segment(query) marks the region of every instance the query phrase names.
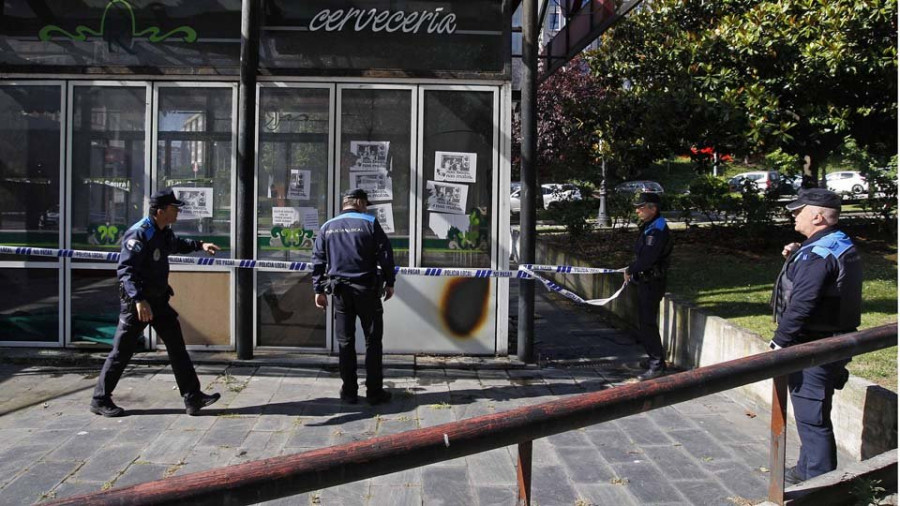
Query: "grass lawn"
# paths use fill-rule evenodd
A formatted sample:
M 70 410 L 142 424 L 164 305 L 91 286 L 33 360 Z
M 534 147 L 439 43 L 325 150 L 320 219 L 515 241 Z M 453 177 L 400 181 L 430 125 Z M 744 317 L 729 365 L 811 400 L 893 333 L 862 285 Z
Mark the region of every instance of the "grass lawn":
M 802 239 L 788 226 L 775 228 L 759 237 L 751 236 L 737 228 L 673 230 L 675 245 L 667 290 L 691 301 L 709 313 L 722 317 L 740 326 L 758 333 L 764 341 L 772 338 L 775 329 L 769 301 L 772 288 L 783 262 L 780 253 L 783 244 Z M 846 230 L 857 242 L 864 261 L 863 311 L 861 329 L 897 321 L 898 286 L 896 238 L 889 241 L 862 239 L 872 237 L 871 227 L 852 226 Z M 622 266 L 631 261 L 635 230 L 625 231 L 605 231 L 576 242 L 569 241 L 562 235 L 546 238 L 585 258 L 601 259 L 604 266 Z M 852 373 L 897 392 L 897 347 L 856 356 L 849 366 Z

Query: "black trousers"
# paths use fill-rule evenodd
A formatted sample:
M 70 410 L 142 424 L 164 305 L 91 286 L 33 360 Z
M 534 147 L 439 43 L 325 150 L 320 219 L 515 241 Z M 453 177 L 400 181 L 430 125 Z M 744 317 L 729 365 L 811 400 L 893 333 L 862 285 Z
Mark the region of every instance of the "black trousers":
M 831 417 L 832 401 L 835 383 L 841 371 L 849 361 L 843 361 L 808 368 L 789 375 L 789 390 L 801 446 L 796 469 L 801 478 L 805 480 L 837 469 L 837 450 Z
M 383 391 L 383 376 L 382 365 L 383 309 L 380 295 L 377 289 L 344 284 L 335 287 L 333 297 L 335 325 L 335 331 L 339 346 L 339 364 L 344 393 L 356 393 L 358 389 L 357 362 L 355 347 L 355 339 L 356 319 L 359 318 L 365 339 L 366 352 L 365 359 L 367 396 L 373 396 Z
M 653 280 L 637 283 L 638 293 L 638 341 L 644 348 L 649 358 L 649 369 L 656 370 L 664 368 L 664 352 L 658 324 L 659 312 L 659 305 L 665 292 L 665 280 Z
M 168 297 L 157 299 L 148 299 L 153 313 L 153 320 L 149 323 L 166 345 L 166 349 L 181 395 L 186 398 L 190 398 L 200 393 L 200 384 L 191 360 L 186 350 L 182 332 L 178 319 L 178 315 L 168 303 Z M 122 302 L 117 329 L 114 338 L 113 347 L 102 368 L 93 396 L 94 401 L 109 400 L 127 365 L 134 353 L 139 337 L 148 324 L 138 319 L 134 302 Z

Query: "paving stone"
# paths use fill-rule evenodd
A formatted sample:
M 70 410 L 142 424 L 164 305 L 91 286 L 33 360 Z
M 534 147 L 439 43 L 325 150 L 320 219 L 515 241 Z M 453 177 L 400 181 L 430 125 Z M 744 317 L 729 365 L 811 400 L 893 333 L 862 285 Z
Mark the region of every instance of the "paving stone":
M 77 481 L 69 478 L 54 489 L 51 494 L 53 499 L 63 499 L 101 491 L 103 487 L 103 482 L 81 481 Z
M 671 445 L 673 441 L 667 436 L 665 431 L 661 430 L 648 416 L 642 415 L 635 415 L 615 421 L 618 426 L 626 435 L 632 441 L 639 446 L 656 445 Z
M 374 485 L 385 486 L 416 486 L 421 487 L 422 483 L 422 467 L 400 471 L 375 477 L 372 481 Z
M 719 481 L 711 478 L 706 480 L 676 481 L 671 482 L 672 486 L 679 490 L 689 501 L 691 504 L 699 506 L 717 506 L 729 504 L 740 504 L 730 500 L 736 497 L 720 485 Z
M 50 497 L 52 490 L 70 474 L 78 468 L 82 463 L 66 462 L 49 462 L 45 463 L 36 463 L 28 468 L 13 481 L 0 490 L 0 496 L 5 504 L 30 504 Z
M 707 433 L 696 430 L 676 430 L 667 432 L 674 441 L 683 445 L 691 454 L 700 459 L 721 459 L 726 460 L 731 458 L 732 454 Z
M 418 486 L 409 487 L 407 486 L 388 486 L 372 484 L 369 490 L 370 499 L 367 504 L 370 506 L 419 506 L 423 504 L 423 499 L 422 488 Z M 424 503 L 426 504 L 462 505 L 472 503 L 457 503 L 441 498 L 433 498 Z
M 129 465 L 139 457 L 143 449 L 143 445 L 110 443 L 103 446 L 86 461 L 85 465 L 80 468 L 74 477 L 77 481 L 105 483 L 112 480 L 127 469 Z
M 172 466 L 163 464 L 156 464 L 137 461 L 128 468 L 112 485 L 116 488 L 120 488 L 141 483 L 162 479 L 167 473 Z
M 517 482 L 516 459 L 516 447 L 507 447 L 468 456 L 466 460 L 470 478 L 474 486 L 493 485 L 504 485 Z
M 708 479 L 711 477 L 710 473 L 699 466 L 695 457 L 689 454 L 683 447 L 670 446 L 668 447 L 648 447 L 644 448 L 646 456 L 654 462 L 670 480 L 697 480 Z
M 592 444 L 599 449 L 602 456 L 608 463 L 629 462 L 644 458 L 644 454 L 643 449 L 628 440 L 621 431 L 610 432 L 606 431 L 601 432 L 586 432 Z
M 215 446 L 202 445 L 198 444 L 192 448 L 182 461 L 166 468 L 168 473 L 174 475 L 184 475 L 216 468 L 223 467 L 231 463 L 230 460 L 234 455 L 236 450 L 233 448 L 226 448 Z
M 535 502 L 540 505 L 574 504 L 578 496 L 571 482 L 562 467 L 558 466 L 549 467 L 539 466 L 533 466 L 532 471 L 532 497 Z
M 162 433 L 148 445 L 138 460 L 152 463 L 172 465 L 181 462 L 186 455 L 190 452 L 192 447 L 199 441 L 203 433 L 196 431 L 179 431 L 167 430 Z
M 668 482 L 660 471 L 649 461 L 645 460 L 637 463 L 610 463 L 613 471 L 618 479 L 627 479 L 626 488 L 637 500 L 638 504 L 648 504 L 687 503 L 673 486 Z
M 534 440 L 532 447 L 532 465 L 535 466 L 547 467 L 560 465 L 561 461 L 556 448 L 545 439 Z M 510 452 L 513 459 L 518 459 L 517 448 L 513 448 Z
M 220 417 L 216 421 L 199 441 L 200 445 L 216 446 L 237 447 L 241 445 L 253 426 L 257 421 L 255 417 L 242 417 L 231 418 L 233 417 Z
M 96 431 L 92 432 L 82 431 L 78 431 L 75 436 L 69 439 L 55 450 L 43 458 L 44 460 L 51 461 L 83 461 L 87 459 L 101 447 L 118 435 L 116 431 Z
M 664 431 L 683 429 L 689 429 L 695 427 L 694 423 L 683 416 L 680 411 L 676 410 L 673 406 L 667 406 L 647 412 L 645 415 L 654 421 L 658 427 Z
M 576 429 L 547 437 L 548 442 L 554 446 L 560 448 L 584 448 L 590 445 L 590 441 L 586 435 L 586 431 Z
M 322 490 L 318 495 L 321 506 L 365 506 L 370 496 L 369 492 L 371 480 L 364 480 L 350 483 L 343 485 Z
M 608 482 L 590 483 L 576 483 L 575 486 L 578 498 L 582 503 L 575 503 L 584 506 L 605 506 L 609 505 L 620 506 L 636 506 L 633 497 L 628 490 L 627 484 L 613 484 Z
M 258 504 L 261 506 L 294 506 L 311 504 L 311 495 L 307 493 L 296 495 L 264 502 Z
M 285 444 L 285 448 L 304 448 L 308 449 L 326 447 L 335 427 L 323 426 L 301 425 L 296 427 L 294 431 L 288 438 Z
M 728 469 L 719 469 L 715 473 L 725 488 L 729 490 L 733 495 L 750 500 L 763 499 L 767 496 L 768 484 L 768 474 L 763 473 L 757 469 L 752 469 L 745 465 L 740 463 L 736 463 Z
M 448 506 L 469 505 L 474 503 L 474 494 L 468 480 L 465 467 L 449 466 L 428 466 L 423 469 L 422 475 L 423 483 L 422 491 L 428 505 L 444 505 Z
M 475 492 L 478 506 L 514 506 L 518 504 L 518 489 L 516 484 L 502 486 L 498 485 L 492 486 L 475 486 Z
M 53 450 L 55 446 L 51 444 L 37 445 L 39 444 L 28 444 L 22 445 L 14 446 L 0 453 L 0 487 L 12 481 L 21 473 L 32 465 L 46 454 Z
M 560 460 L 565 464 L 568 475 L 575 484 L 586 483 L 596 483 L 609 482 L 614 476 L 613 472 L 602 457 L 597 449 L 591 446 L 583 448 L 566 448 L 558 452 Z

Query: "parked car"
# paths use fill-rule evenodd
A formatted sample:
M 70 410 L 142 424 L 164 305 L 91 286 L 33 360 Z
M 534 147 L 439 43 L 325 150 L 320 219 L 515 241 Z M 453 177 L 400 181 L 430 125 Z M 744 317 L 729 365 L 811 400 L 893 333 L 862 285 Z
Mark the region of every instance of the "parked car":
M 661 194 L 664 193 L 663 187 L 657 182 L 645 180 L 638 180 L 634 181 L 628 181 L 621 183 L 614 188 L 617 193 L 629 193 L 644 192 Z
M 557 184 L 551 183 L 541 185 L 540 192 L 541 190 L 543 208 L 548 209 L 554 204 L 559 202 L 577 200 L 581 200 L 582 198 L 580 191 L 574 184 Z M 520 198 L 521 192 L 521 187 L 512 192 L 510 196 L 510 209 L 512 213 L 519 213 L 521 208 L 521 202 Z
M 845 193 L 857 195 L 868 192 L 869 186 L 867 181 L 863 175 L 856 171 L 841 171 L 832 173 L 826 175 L 826 185 L 828 189 L 840 193 Z
M 59 205 L 55 205 L 45 211 L 39 216 L 38 227 L 41 229 L 58 229 L 59 225 Z
M 781 177 L 777 171 L 754 171 L 737 174 L 728 181 L 730 191 L 742 191 L 745 180 L 746 181 L 752 182 L 760 192 L 768 192 L 777 190 L 781 184 Z

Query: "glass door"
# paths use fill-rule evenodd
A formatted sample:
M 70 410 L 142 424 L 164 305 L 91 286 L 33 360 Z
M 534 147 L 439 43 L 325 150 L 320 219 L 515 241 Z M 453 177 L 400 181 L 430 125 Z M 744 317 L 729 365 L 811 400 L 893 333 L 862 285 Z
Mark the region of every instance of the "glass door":
M 232 256 L 233 216 L 233 184 L 236 159 L 236 86 L 232 84 L 204 83 L 157 83 L 154 90 L 155 96 L 153 172 L 154 191 L 172 187 L 179 199 L 185 202 L 173 229 L 179 237 L 215 243 L 222 249 L 216 256 L 228 258 Z M 172 266 L 169 283 L 175 293 L 169 303 L 181 316 L 185 342 L 189 347 L 211 349 L 232 349 L 232 305 L 233 295 L 231 269 L 211 266 L 200 270 L 193 266 Z M 209 256 L 203 251 L 187 254 L 191 256 Z
M 328 220 L 332 189 L 332 175 L 333 87 L 320 85 L 262 85 L 259 89 L 258 105 L 257 146 L 257 259 L 268 260 L 309 262 L 314 240 L 320 225 Z M 325 314 L 312 304 L 311 275 L 307 272 L 292 273 L 256 270 L 256 346 L 302 349 L 325 349 L 328 321 Z
M 61 245 L 60 193 L 62 174 L 64 136 L 62 125 L 65 97 L 64 86 L 58 82 L 0 83 L 0 244 L 11 246 L 26 246 L 58 249 Z M 4 346 L 60 346 L 64 332 L 61 327 L 59 296 L 62 285 L 60 273 L 62 261 L 55 258 L 0 255 L 0 343 Z
M 140 82 L 80 82 L 69 84 L 69 110 L 67 115 L 69 147 L 67 161 L 68 207 L 67 242 L 71 248 L 118 252 L 124 232 L 146 214 L 149 183 L 149 154 L 146 148 L 150 126 L 149 110 L 151 99 L 149 84 Z M 111 344 L 118 319 L 119 305 L 115 264 L 73 260 L 68 275 L 66 302 L 69 328 L 66 333 L 72 343 L 82 345 Z

